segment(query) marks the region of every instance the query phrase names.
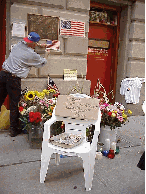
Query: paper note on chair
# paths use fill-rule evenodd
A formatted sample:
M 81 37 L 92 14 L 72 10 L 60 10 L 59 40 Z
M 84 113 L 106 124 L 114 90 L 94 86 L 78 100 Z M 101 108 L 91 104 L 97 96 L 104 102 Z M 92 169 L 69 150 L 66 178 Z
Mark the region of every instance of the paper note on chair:
M 98 116 L 99 104 L 99 100 L 94 98 L 77 98 L 72 96 L 66 95 L 59 95 L 58 98 L 56 106 L 55 114 L 56 116 L 69 117 L 77 119 L 95 120 L 97 120 Z
M 64 80 L 68 81 L 73 80 L 77 80 L 77 70 L 64 69 Z

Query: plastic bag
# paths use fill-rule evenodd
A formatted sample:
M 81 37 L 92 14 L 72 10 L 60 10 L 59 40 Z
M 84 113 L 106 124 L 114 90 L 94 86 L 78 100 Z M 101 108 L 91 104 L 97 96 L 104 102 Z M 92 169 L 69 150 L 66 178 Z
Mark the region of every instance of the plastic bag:
M 10 126 L 10 110 L 7 110 L 5 106 L 3 105 L 1 106 L 0 121 L 0 130 L 8 129 Z

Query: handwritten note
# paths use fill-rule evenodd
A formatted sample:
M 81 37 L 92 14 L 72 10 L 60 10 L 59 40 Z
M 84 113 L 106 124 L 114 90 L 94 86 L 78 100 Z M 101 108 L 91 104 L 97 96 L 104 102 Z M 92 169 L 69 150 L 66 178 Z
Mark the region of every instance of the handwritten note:
M 56 116 L 68 117 L 80 119 L 92 120 L 96 120 L 98 116 L 99 102 L 99 100 L 94 98 L 77 98 L 72 96 L 66 95 L 59 95 L 57 102 L 55 113 Z

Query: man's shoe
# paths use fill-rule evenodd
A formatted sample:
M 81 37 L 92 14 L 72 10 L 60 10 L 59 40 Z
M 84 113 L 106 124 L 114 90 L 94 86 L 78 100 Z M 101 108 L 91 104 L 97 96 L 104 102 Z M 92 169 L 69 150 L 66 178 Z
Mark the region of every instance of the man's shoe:
M 13 131 L 11 129 L 9 135 L 12 137 L 18 136 L 17 135 L 22 133 L 22 131 L 21 130 Z

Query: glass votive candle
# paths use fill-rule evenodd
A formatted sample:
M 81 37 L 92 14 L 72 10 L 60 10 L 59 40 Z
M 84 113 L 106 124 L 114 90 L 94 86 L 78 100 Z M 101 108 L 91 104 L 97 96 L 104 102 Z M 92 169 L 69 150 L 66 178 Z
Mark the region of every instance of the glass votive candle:
M 100 160 L 101 158 L 102 160 L 102 156 L 103 157 L 101 152 L 96 152 L 96 159 Z
M 102 151 L 103 156 L 106 156 L 107 158 L 109 151 L 107 150 L 103 150 L 105 151 Z
M 103 148 L 104 144 L 100 142 L 98 142 L 97 145 L 97 152 L 102 152 L 103 150 Z
M 108 158 L 113 159 L 115 157 L 114 150 L 112 150 L 110 149 L 108 154 Z
M 119 154 L 120 150 L 119 151 L 119 146 L 116 146 L 116 150 L 115 154 Z

